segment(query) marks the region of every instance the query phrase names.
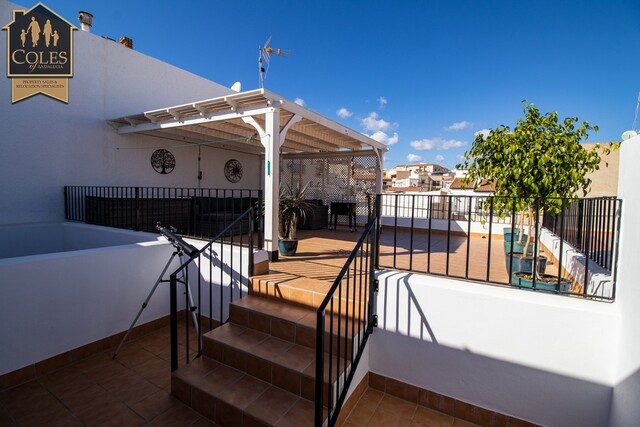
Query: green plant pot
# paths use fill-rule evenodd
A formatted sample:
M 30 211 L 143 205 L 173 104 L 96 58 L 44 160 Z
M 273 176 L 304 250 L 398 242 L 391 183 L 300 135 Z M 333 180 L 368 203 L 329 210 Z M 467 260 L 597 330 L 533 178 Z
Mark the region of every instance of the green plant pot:
M 536 280 L 536 285 L 534 289 L 554 292 L 558 291 L 565 292 L 569 292 L 572 283 L 567 279 L 561 278 L 560 284 L 558 285 L 557 276 L 546 274 L 540 274 L 540 276 L 543 280 L 547 279 L 551 282 L 549 283 L 545 281 Z M 514 272 L 511 277 L 511 285 L 527 288 L 533 288 L 533 281 L 529 278 L 520 276 L 524 274 L 531 276 L 531 272 Z
M 280 239 L 278 245 L 279 253 L 284 256 L 294 256 L 296 253 L 298 245 L 298 240 Z
M 510 259 L 512 264 L 511 272 L 531 272 L 533 267 L 533 249 L 528 251 L 529 255 L 525 257 L 522 251 L 518 252 L 514 249 L 513 258 L 511 258 L 511 254 L 507 251 L 505 251 L 505 261 L 507 272 L 510 272 L 509 265 Z M 538 272 L 540 273 L 544 273 L 546 269 L 547 261 L 547 257 L 541 255 L 536 263 Z
M 512 242 L 511 240 L 504 240 L 504 249 L 505 253 L 510 253 L 513 244 L 513 250 L 514 254 L 519 253 L 524 253 L 524 248 L 526 244 L 526 240 L 525 239 L 525 243 L 522 243 L 518 240 Z M 527 251 L 529 255 L 533 254 L 534 245 L 531 243 Z M 526 239 L 526 235 L 525 238 Z

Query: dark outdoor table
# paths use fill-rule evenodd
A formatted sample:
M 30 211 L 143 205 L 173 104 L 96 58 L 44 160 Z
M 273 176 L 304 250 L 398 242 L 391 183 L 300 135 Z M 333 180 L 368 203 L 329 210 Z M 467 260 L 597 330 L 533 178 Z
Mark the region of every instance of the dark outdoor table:
M 357 231 L 356 218 L 356 202 L 331 202 L 331 215 L 329 227 L 331 229 L 335 229 L 337 226 L 337 219 L 338 215 L 347 215 L 348 218 L 350 231 Z M 331 219 L 333 219 L 333 228 L 331 225 Z

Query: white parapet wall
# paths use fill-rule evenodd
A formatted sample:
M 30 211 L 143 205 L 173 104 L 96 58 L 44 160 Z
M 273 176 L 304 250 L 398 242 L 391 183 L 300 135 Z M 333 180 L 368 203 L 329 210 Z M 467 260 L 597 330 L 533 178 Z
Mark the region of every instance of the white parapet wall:
M 566 242 L 562 242 L 560 237 L 542 227 L 540 234 L 540 240 L 550 254 L 557 260 L 562 259 L 562 264 L 563 268 L 573 281 L 584 286 L 585 280 L 585 267 L 587 267 L 586 259 L 585 255 Z M 614 286 L 612 274 L 601 267 L 594 262 L 589 261 L 586 280 L 587 284 L 587 290 L 586 294 L 590 296 L 605 298 L 614 298 Z
M 378 328 L 374 330 L 369 357 L 370 371 L 494 411 L 544 425 L 570 426 L 607 425 L 614 370 L 611 361 L 615 358 L 619 318 L 615 307 L 611 304 L 503 287 L 492 286 L 404 272 L 383 271 L 379 273 L 380 290 L 377 298 Z
M 56 252 L 0 259 L 0 312 L 3 320 L 0 324 L 0 351 L 0 375 L 7 373 L 127 330 L 164 269 L 168 265 L 163 280 L 180 266 L 180 257 L 171 257 L 176 248 L 162 237 L 153 234 L 71 223 L 52 223 L 48 224 L 26 224 L 2 227 L 3 236 L 13 236 L 21 252 L 32 252 L 38 243 L 47 250 Z M 189 270 L 189 282 L 194 298 L 200 293 L 202 300 L 202 315 L 220 319 L 219 294 L 222 285 L 224 302 L 222 316 L 228 317 L 229 288 L 233 288 L 233 300 L 247 294 L 249 260 L 248 251 L 213 245 L 212 270 L 205 261 L 200 271 L 193 264 Z M 138 325 L 169 315 L 169 283 L 160 283 L 137 321 Z M 184 287 L 179 284 L 178 295 L 178 310 L 185 308 Z M 186 240 L 200 249 L 206 243 L 198 240 Z M 214 308 L 209 310 L 209 289 L 212 289 Z M 265 258 L 264 252 L 258 252 L 256 256 Z M 19 243 L 21 234 L 24 242 Z

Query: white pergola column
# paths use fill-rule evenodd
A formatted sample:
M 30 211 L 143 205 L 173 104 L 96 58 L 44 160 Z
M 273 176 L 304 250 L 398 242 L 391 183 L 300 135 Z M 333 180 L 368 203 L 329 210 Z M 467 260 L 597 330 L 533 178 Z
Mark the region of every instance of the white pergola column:
M 265 248 L 269 253 L 270 259 L 277 259 L 279 231 L 279 202 L 280 180 L 280 148 L 281 144 L 280 125 L 280 112 L 277 108 L 265 114 L 265 130 L 267 142 L 265 149 L 265 174 L 264 178 L 265 188 L 264 198 L 265 202 L 265 223 L 264 236 Z
M 265 205 L 264 218 L 264 241 L 265 249 L 269 254 L 269 258 L 273 260 L 277 259 L 279 231 L 279 202 L 280 176 L 280 149 L 282 139 L 280 129 L 280 112 L 278 108 L 271 108 L 265 115 L 265 128 L 263 129 L 256 121 L 253 117 L 244 117 L 243 121 L 248 124 L 252 125 L 258 132 L 262 144 L 265 148 L 264 189 L 264 201 Z

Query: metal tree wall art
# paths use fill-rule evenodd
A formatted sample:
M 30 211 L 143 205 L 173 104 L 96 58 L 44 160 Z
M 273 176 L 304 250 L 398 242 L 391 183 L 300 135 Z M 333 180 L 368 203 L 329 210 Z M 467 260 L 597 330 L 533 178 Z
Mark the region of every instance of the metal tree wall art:
M 165 149 L 159 149 L 154 151 L 151 157 L 151 164 L 155 171 L 161 174 L 167 174 L 172 172 L 175 167 L 175 158 L 172 153 Z

